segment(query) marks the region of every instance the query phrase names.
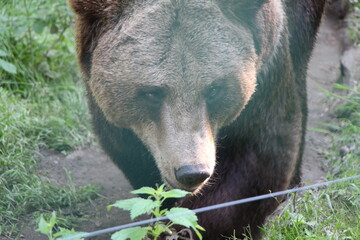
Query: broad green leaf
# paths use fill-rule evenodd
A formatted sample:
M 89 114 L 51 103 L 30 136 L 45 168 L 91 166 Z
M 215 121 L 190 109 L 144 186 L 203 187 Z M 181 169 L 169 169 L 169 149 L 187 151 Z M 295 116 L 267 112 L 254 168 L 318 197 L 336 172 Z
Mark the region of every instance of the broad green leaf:
M 131 219 L 133 219 L 140 215 L 150 213 L 153 209 L 157 207 L 157 205 L 153 200 L 149 199 L 143 199 L 138 201 L 141 202 L 137 205 L 134 205 L 133 209 L 131 210 L 130 215 Z
M 189 194 L 191 193 L 183 190 L 178 189 L 174 189 L 166 192 L 161 193 L 161 196 L 165 198 L 180 198 L 184 197 Z
M 40 19 L 36 19 L 34 22 L 33 27 L 34 30 L 37 34 L 41 34 L 46 26 L 47 24 L 44 20 Z
M 64 228 L 61 228 L 60 226 L 60 231 L 54 234 L 53 236 L 56 237 L 62 237 L 58 239 L 61 240 L 62 238 L 78 236 L 80 238 L 73 239 L 76 240 L 83 240 L 83 238 L 81 238 L 81 235 L 86 234 L 86 232 L 75 232 L 74 229 L 69 230 Z
M 149 227 L 134 227 L 132 228 L 124 229 L 117 232 L 112 235 L 111 238 L 113 240 L 128 240 L 126 239 L 135 240 L 141 240 L 146 237 L 146 236 L 151 228 Z
M 59 32 L 59 30 L 57 26 L 55 25 L 57 24 L 52 24 L 50 28 L 50 32 L 51 34 L 55 34 Z
M 53 211 L 51 216 L 50 221 L 49 223 L 51 227 L 54 227 L 56 223 L 56 213 L 57 212 Z
M 0 49 L 0 57 L 8 56 L 8 53 L 5 51 Z
M 166 216 L 175 224 L 182 225 L 182 226 L 195 228 L 198 224 L 197 223 L 198 219 L 194 212 L 186 208 L 173 208 L 166 212 Z
M 133 199 L 119 200 L 117 201 L 113 204 L 108 207 L 115 207 L 123 209 L 128 211 L 132 211 L 131 210 L 135 204 L 137 204 L 140 199 L 143 199 L 141 198 L 131 198 Z
M 46 235 L 48 235 L 52 230 L 52 228 L 49 223 L 47 223 L 42 214 L 40 217 L 39 225 L 38 223 L 38 229 L 35 231 L 38 231 Z
M 16 66 L 11 63 L 8 62 L 2 59 L 0 59 L 0 68 L 1 68 L 6 71 L 13 74 L 16 74 L 17 71 Z
M 198 219 L 194 212 L 186 208 L 173 208 L 167 212 L 166 215 L 174 224 L 176 224 L 184 226 L 188 228 L 192 228 L 200 240 L 202 240 L 202 236 L 199 230 L 204 231 L 206 230 L 197 223 Z M 179 215 L 181 216 L 176 216 Z
M 150 199 L 136 198 L 131 198 L 133 199 L 121 200 L 117 201 L 115 204 L 111 205 L 111 207 L 115 207 L 130 211 L 130 215 L 131 219 L 133 219 L 143 214 L 150 213 L 157 205 L 154 201 Z
M 131 191 L 131 193 L 136 194 L 145 194 L 152 195 L 157 191 L 153 188 L 149 187 L 142 187 L 142 188 L 135 190 Z

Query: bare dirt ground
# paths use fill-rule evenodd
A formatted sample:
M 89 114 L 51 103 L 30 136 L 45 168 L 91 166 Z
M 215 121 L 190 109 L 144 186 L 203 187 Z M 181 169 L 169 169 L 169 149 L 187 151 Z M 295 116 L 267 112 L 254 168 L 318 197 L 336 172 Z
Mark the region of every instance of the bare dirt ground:
M 343 26 L 336 18 L 328 14 L 324 16 L 323 21 L 318 34 L 317 43 L 314 49 L 312 58 L 309 65 L 307 80 L 308 102 L 309 111 L 308 120 L 308 128 L 306 140 L 306 145 L 302 168 L 303 174 L 302 180 L 305 184 L 309 182 L 314 183 L 322 181 L 324 174 L 324 164 L 322 154 L 323 150 L 329 146 L 330 141 L 324 134 L 310 130 L 312 128 L 319 127 L 318 122 L 329 122 L 331 118 L 329 112 L 333 105 L 322 90 L 327 90 L 331 91 L 333 84 L 338 82 L 341 77 L 340 62 L 344 49 L 343 38 Z
M 96 184 L 102 186 L 101 197 L 97 198 L 91 203 L 79 210 L 86 219 L 75 230 L 89 232 L 131 222 L 127 213 L 114 209 L 107 213 L 106 206 L 113 203 L 117 200 L 131 197 L 130 192 L 132 188 L 121 172 L 98 147 L 94 146 L 88 148 L 76 151 L 66 156 L 50 151 L 42 151 L 39 157 L 41 166 L 40 174 L 46 176 L 53 182 L 59 184 L 65 184 L 68 180 L 64 168 L 70 171 L 73 176 L 74 183 L 79 186 L 90 183 Z M 320 89 L 326 89 L 330 90 L 332 85 L 337 82 L 340 76 L 340 60 L 343 50 L 339 22 L 333 18 L 325 16 L 318 37 L 318 41 L 314 51 L 312 59 L 309 65 L 308 78 L 309 119 L 308 126 L 309 128 L 317 126 L 316 122 L 327 122 L 329 119 L 329 110 L 330 104 L 325 94 Z M 308 131 L 307 136 L 307 144 L 305 152 L 303 167 L 303 184 L 319 182 L 323 180 L 324 174 L 322 153 L 323 149 L 328 146 L 329 142 L 323 134 L 312 131 Z M 22 232 L 23 239 L 32 240 L 41 240 L 46 238 L 33 230 L 36 228 L 33 224 L 28 224 L 24 228 Z M 92 239 L 110 239 L 110 236 L 102 236 Z

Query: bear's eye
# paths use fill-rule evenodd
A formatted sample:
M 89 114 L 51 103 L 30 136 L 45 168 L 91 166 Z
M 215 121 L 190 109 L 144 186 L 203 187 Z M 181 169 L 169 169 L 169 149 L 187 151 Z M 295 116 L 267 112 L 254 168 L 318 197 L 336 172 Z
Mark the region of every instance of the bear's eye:
M 226 90 L 224 86 L 216 85 L 212 85 L 206 90 L 205 95 L 206 101 L 210 104 L 215 102 L 217 101 L 225 95 Z
M 151 88 L 146 88 L 141 90 L 139 93 L 139 97 L 141 98 L 142 102 L 149 106 L 154 107 L 159 107 L 162 103 L 165 97 L 165 93 L 163 90 L 163 89 L 156 87 L 149 87 Z

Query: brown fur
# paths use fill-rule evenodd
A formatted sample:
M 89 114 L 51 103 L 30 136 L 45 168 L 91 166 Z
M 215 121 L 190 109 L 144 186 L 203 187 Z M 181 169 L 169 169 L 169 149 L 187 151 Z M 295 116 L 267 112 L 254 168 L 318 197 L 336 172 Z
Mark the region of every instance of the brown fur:
M 69 0 L 70 5 L 76 14 L 76 18 L 77 48 L 81 68 L 86 80 L 89 76 L 89 72 L 90 72 L 92 52 L 97 44 L 97 40 L 101 37 L 106 30 L 112 26 L 121 15 L 122 10 L 129 0 Z
M 68 0 L 76 13 L 78 55 L 86 86 L 95 131 L 103 148 L 123 171 L 135 188 L 146 185 L 153 186 L 163 180 L 170 186 L 186 189 L 196 193 L 180 202 L 184 207 L 195 208 L 282 190 L 299 183 L 307 114 L 305 77 L 308 62 L 323 9 L 325 0 L 279 0 L 209 1 L 161 0 L 153 1 L 97 0 Z M 222 239 L 221 235 L 230 236 L 235 228 L 239 236 L 245 227 L 250 226 L 253 238 L 261 236 L 258 227 L 277 206 L 277 201 L 271 199 L 200 214 L 200 224 L 206 228 L 205 239 Z M 195 186 L 188 186 L 178 181 L 175 173 L 181 166 L 203 166 L 212 176 Z

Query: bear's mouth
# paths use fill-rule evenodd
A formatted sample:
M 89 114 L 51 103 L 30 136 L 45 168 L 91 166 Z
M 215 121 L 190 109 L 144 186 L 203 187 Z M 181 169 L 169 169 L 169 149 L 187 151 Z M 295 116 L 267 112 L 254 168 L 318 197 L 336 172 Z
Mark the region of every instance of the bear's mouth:
M 170 188 L 175 189 L 178 187 L 174 186 L 176 185 L 172 183 L 169 179 L 165 177 L 164 180 L 165 184 L 169 186 L 167 187 L 172 187 Z
M 175 184 L 167 178 L 165 176 L 164 179 L 163 178 L 165 184 L 172 189 L 180 189 L 186 191 L 187 191 L 193 194 L 197 192 L 201 188 L 202 184 L 199 185 L 191 188 L 185 187 L 180 186 Z

